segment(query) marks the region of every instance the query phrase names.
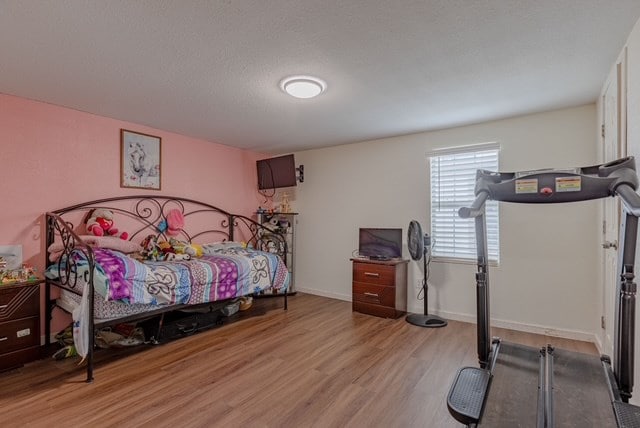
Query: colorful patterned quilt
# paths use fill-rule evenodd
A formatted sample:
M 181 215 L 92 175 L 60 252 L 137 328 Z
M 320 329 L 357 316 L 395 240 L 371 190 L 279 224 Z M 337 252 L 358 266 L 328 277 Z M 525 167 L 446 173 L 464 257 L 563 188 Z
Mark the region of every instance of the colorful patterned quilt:
M 183 261 L 141 262 L 117 251 L 103 248 L 94 248 L 96 267 L 94 282 L 96 292 L 109 301 L 121 301 L 133 304 L 195 304 L 221 300 L 248 295 L 272 288 L 276 290 L 287 290 L 290 279 L 288 270 L 281 258 L 274 254 L 242 248 L 231 248 L 198 258 Z

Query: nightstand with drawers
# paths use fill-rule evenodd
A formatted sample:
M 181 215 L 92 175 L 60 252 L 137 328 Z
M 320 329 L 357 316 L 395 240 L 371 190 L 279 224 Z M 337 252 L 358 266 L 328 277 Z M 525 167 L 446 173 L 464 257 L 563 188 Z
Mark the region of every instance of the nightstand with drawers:
M 399 259 L 383 260 L 373 260 L 358 258 L 351 259 L 353 266 L 352 299 L 352 310 L 358 312 L 388 318 L 397 318 L 406 313 L 407 305 L 407 270 L 408 260 Z
M 0 372 L 22 366 L 24 363 L 38 359 L 41 351 L 40 342 L 40 285 L 44 280 L 29 281 L 0 285 Z

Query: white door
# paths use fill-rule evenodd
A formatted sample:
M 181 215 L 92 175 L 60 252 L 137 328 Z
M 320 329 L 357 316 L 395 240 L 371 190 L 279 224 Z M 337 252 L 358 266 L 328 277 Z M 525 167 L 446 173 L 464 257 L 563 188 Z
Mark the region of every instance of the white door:
M 613 356 L 614 333 L 616 290 L 619 274 L 617 266 L 617 255 L 618 233 L 621 211 L 621 206 L 618 198 L 605 198 L 603 208 L 603 229 L 602 244 L 604 255 L 603 318 L 604 330 L 603 353 Z M 603 153 L 605 162 L 617 159 L 626 155 L 626 144 L 624 144 L 624 103 L 625 99 L 623 91 L 625 86 L 623 78 L 624 62 L 620 60 L 612 71 L 605 85 L 602 102 L 603 109 L 602 128 Z

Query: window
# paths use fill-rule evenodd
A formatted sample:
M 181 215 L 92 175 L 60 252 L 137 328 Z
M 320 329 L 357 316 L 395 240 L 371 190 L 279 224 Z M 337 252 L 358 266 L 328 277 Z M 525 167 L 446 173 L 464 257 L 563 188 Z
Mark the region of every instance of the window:
M 476 171 L 482 169 L 498 172 L 498 161 L 499 147 L 496 143 L 471 147 L 440 151 L 430 154 L 431 210 L 431 232 L 433 243 L 432 254 L 434 258 L 451 259 L 476 260 L 476 246 L 475 223 L 473 219 L 463 219 L 458 216 L 459 207 L 471 205 L 475 198 L 474 194 Z M 487 201 L 485 210 L 489 261 L 499 262 L 499 214 L 497 201 Z

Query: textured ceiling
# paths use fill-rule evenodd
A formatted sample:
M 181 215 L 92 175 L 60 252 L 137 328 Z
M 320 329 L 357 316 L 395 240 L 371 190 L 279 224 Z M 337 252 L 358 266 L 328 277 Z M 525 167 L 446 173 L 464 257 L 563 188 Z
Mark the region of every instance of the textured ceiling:
M 593 102 L 640 13 L 639 0 L 342 0 L 200 0 L 72 1 L 0 0 L 0 92 L 55 104 L 241 148 L 278 153 L 438 129 Z M 293 99 L 279 90 L 278 81 L 290 74 L 313 74 L 328 82 L 327 92 L 313 100 Z

